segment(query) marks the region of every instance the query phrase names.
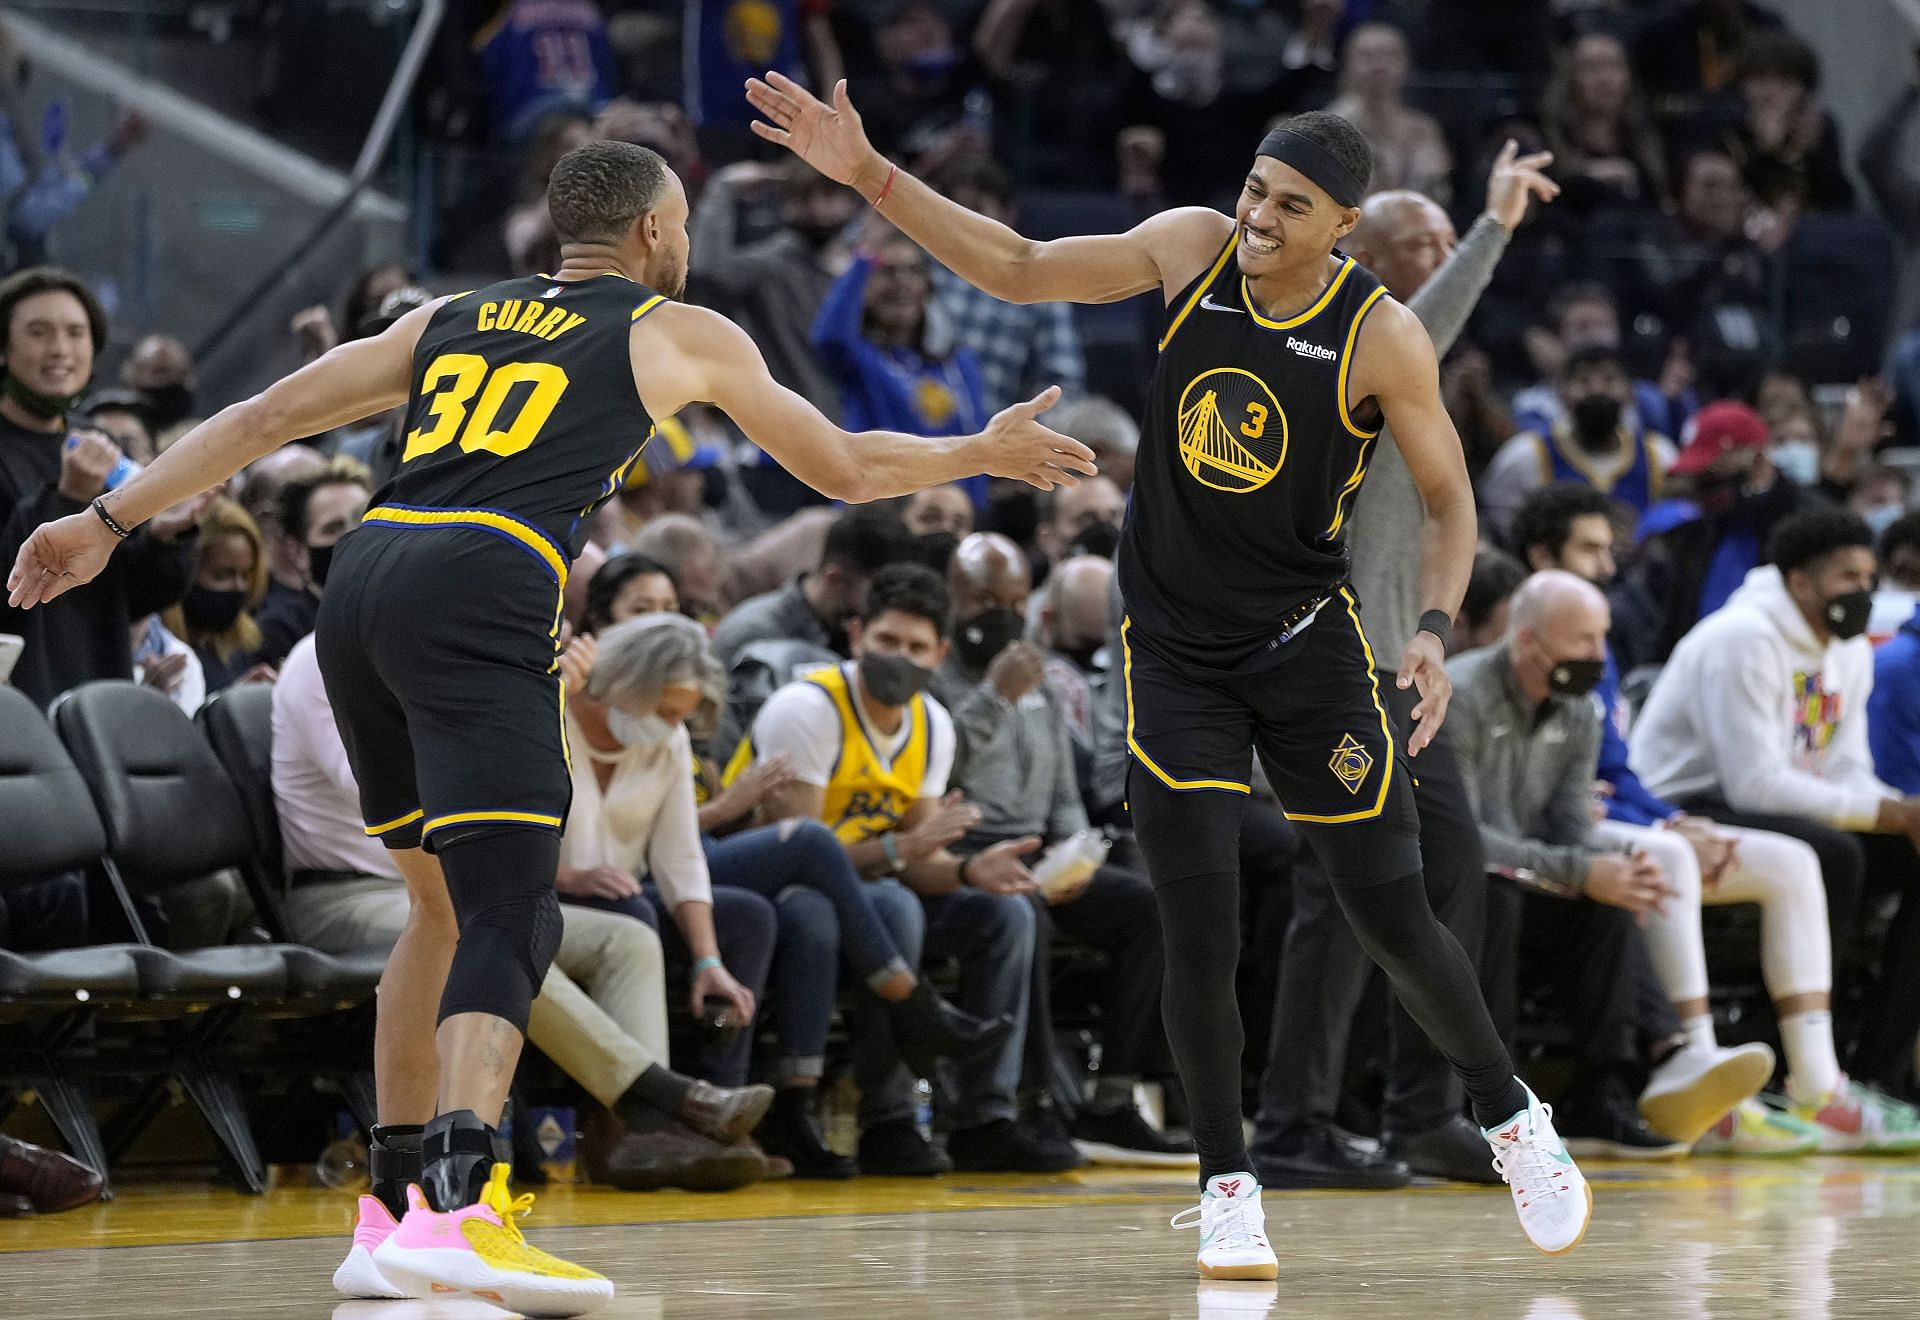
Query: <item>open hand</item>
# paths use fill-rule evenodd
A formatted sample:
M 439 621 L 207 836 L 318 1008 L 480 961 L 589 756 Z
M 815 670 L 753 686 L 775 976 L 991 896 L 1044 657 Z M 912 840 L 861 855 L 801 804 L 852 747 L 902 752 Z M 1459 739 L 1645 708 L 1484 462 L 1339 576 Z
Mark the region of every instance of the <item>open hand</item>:
M 1038 889 L 1038 884 L 1021 858 L 1036 851 L 1043 842 L 1038 836 L 1029 835 L 997 843 L 976 855 L 966 868 L 967 882 L 971 887 L 997 894 L 1010 895 L 1032 892 Z
M 26 610 L 47 602 L 99 576 L 119 541 L 91 508 L 39 526 L 23 544 L 7 580 L 9 606 Z
M 1520 157 L 1516 140 L 1509 138 L 1496 158 L 1488 183 L 1486 210 L 1506 231 L 1513 232 L 1524 219 L 1530 198 L 1537 198 L 1542 202 L 1550 202 L 1560 194 L 1561 187 L 1542 172 L 1553 162 L 1552 152 L 1542 152 Z
M 1052 385 L 1030 400 L 1013 405 L 994 416 L 980 438 L 980 467 L 989 475 L 1022 481 L 1041 490 L 1051 490 L 1060 485 L 1078 485 L 1078 475 L 1098 475 L 1093 453 L 1086 445 L 1043 426 L 1035 419 L 1060 399 L 1060 387 Z
M 749 79 L 746 85 L 747 99 L 764 119 L 752 122 L 752 131 L 762 139 L 786 146 L 828 179 L 857 188 L 863 175 L 871 181 L 871 189 L 863 189 L 863 196 L 884 186 L 883 180 L 870 177 L 875 173 L 885 174 L 886 162 L 873 148 L 865 135 L 860 116 L 848 98 L 844 78 L 834 85 L 830 107 L 798 83 L 776 71 L 769 71 L 765 79 Z
M 1445 655 L 1440 639 L 1431 632 L 1419 631 L 1409 642 L 1402 654 L 1397 681 L 1398 688 L 1416 687 L 1421 699 L 1411 712 L 1415 723 L 1407 744 L 1408 756 L 1415 756 L 1431 742 L 1444 720 L 1451 693 L 1451 681 L 1444 667 Z

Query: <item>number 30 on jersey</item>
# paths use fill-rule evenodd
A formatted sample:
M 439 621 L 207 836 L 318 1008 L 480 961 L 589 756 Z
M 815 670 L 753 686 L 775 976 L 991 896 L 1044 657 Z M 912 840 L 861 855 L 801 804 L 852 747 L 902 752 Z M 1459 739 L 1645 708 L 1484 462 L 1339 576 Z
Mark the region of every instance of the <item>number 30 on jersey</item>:
M 436 357 L 427 367 L 421 381 L 420 394 L 429 400 L 427 423 L 407 434 L 402 463 L 436 452 L 458 438 L 462 452 L 486 452 L 505 457 L 520 453 L 535 440 L 570 384 L 563 368 L 552 363 L 510 362 L 493 368 L 479 355 L 456 353 Z M 509 421 L 500 417 L 518 387 L 524 387 Z

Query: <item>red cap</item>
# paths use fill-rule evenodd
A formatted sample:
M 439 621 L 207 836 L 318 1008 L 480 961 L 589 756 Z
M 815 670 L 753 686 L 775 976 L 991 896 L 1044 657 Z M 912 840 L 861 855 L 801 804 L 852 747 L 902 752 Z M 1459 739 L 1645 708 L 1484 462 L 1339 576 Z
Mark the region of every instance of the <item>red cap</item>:
M 1696 475 L 1725 455 L 1739 450 L 1764 448 L 1768 444 L 1770 436 L 1767 424 L 1752 408 L 1736 402 L 1722 401 L 1710 404 L 1700 410 L 1691 421 L 1692 434 L 1678 454 L 1670 470 L 1674 476 Z

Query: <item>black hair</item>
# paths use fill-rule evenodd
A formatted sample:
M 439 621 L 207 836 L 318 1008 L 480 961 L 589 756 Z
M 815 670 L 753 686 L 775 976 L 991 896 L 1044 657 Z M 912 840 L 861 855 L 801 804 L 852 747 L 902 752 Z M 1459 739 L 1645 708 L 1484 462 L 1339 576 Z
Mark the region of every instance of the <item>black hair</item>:
M 1579 517 L 1597 515 L 1608 519 L 1611 527 L 1612 500 L 1594 487 L 1574 482 L 1560 482 L 1536 490 L 1527 497 L 1515 515 L 1509 539 L 1512 550 L 1523 563 L 1531 567 L 1529 551 L 1536 546 L 1544 547 L 1557 560 L 1571 534 L 1574 520 Z
M 1755 33 L 1741 45 L 1736 60 L 1738 81 L 1767 76 L 1778 76 L 1798 83 L 1809 92 L 1817 90 L 1820 79 L 1820 67 L 1817 54 L 1810 45 L 1788 31 Z
M 1283 127 L 1317 144 L 1337 159 L 1364 188 L 1370 181 L 1374 166 L 1372 149 L 1366 137 L 1347 119 L 1327 111 L 1310 111 L 1286 119 Z
M 589 581 L 580 629 L 587 633 L 596 633 L 613 624 L 613 608 L 623 589 L 635 579 L 651 574 L 663 575 L 673 585 L 675 597 L 679 598 L 679 583 L 674 573 L 658 561 L 643 554 L 629 551 L 606 560 Z
M 868 506 L 849 509 L 842 513 L 828 529 L 820 559 L 820 566 L 836 565 L 857 576 L 869 577 L 889 564 L 911 561 L 916 544 L 898 514 L 891 508 Z
M 548 184 L 548 206 L 556 237 L 561 244 L 617 243 L 640 217 L 656 207 L 666 191 L 669 168 L 663 157 L 652 149 L 632 143 L 605 139 L 589 142 L 567 153 L 554 167 Z
M 1783 575 L 1796 569 L 1806 569 L 1835 551 L 1853 547 L 1873 549 L 1874 535 L 1863 519 L 1847 510 L 1831 507 L 1820 507 L 1797 513 L 1781 521 L 1770 536 L 1766 548 L 1767 562 L 1777 567 Z
M 1525 566 L 1507 552 L 1487 547 L 1476 554 L 1459 617 L 1461 622 L 1472 628 L 1481 627 L 1502 603 L 1510 599 L 1529 575 Z
M 934 182 L 937 191 L 949 198 L 962 191 L 971 191 L 985 194 L 1004 206 L 1011 206 L 1014 200 L 1012 179 L 1006 170 L 990 157 L 979 154 L 968 154 L 955 159 L 938 173 Z
M 1597 280 L 1575 280 L 1562 285 L 1555 290 L 1546 304 L 1545 323 L 1557 332 L 1569 311 L 1575 306 L 1591 302 L 1603 302 L 1618 313 L 1618 300 L 1607 285 Z
M 1625 371 L 1625 358 L 1617 346 L 1599 343 L 1584 345 L 1568 354 L 1562 369 L 1562 379 L 1569 379 L 1579 372 L 1593 367 L 1612 366 Z
M 417 283 L 415 275 L 405 263 L 396 261 L 379 263 L 364 270 L 354 281 L 345 299 L 341 332 L 344 338 L 360 338 L 359 327 L 379 312 L 381 300 L 373 296 L 374 286 L 379 277 L 397 271 L 403 276 L 402 286 Z
M 81 303 L 89 325 L 92 348 L 96 358 L 105 350 L 108 340 L 108 323 L 105 311 L 95 294 L 79 276 L 58 267 L 38 266 L 20 270 L 0 281 L 0 354 L 10 340 L 13 315 L 21 302 L 39 294 L 56 291 L 69 293 Z
M 1908 547 L 1920 548 L 1920 511 L 1913 511 L 1902 515 L 1887 526 L 1882 534 L 1878 549 L 1878 557 L 1883 566 L 1897 549 Z
M 291 480 L 281 490 L 276 501 L 276 514 L 282 532 L 303 544 L 309 531 L 308 516 L 312 495 L 320 488 L 342 484 L 357 484 L 371 493 L 373 486 L 371 475 L 366 465 L 350 457 L 337 455 L 318 471 Z
M 951 606 L 950 594 L 941 576 L 920 563 L 893 563 L 879 570 L 871 580 L 861 618 L 863 624 L 869 624 L 883 614 L 892 611 L 929 620 L 943 639 L 948 634 Z

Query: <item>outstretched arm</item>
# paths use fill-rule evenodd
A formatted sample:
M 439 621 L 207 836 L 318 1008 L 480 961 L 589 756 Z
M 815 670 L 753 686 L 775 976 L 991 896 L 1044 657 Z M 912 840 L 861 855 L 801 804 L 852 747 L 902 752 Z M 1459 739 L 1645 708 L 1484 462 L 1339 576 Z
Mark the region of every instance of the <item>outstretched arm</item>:
M 1059 398 L 1057 387 L 997 414 L 981 434 L 925 438 L 888 431 L 849 433 L 833 425 L 802 397 L 773 380 L 753 340 L 727 319 L 700 307 L 664 305 L 635 325 L 631 350 L 636 386 L 651 416 L 668 416 L 693 402 L 709 402 L 728 414 L 747 436 L 795 476 L 823 494 L 852 504 L 886 498 L 984 473 L 1020 480 L 1044 490 L 1097 472 L 1090 449 L 1041 425 L 1035 418 Z
M 958 205 L 891 164 L 870 145 L 842 81 L 834 87 L 831 107 L 776 71 L 747 83 L 747 97 L 766 121 L 752 124 L 757 135 L 788 147 L 825 176 L 852 187 L 946 267 L 985 292 L 1009 302 L 1112 302 L 1155 289 L 1178 291 L 1214 260 L 1234 224 L 1226 215 L 1203 208 L 1187 208 L 1158 214 L 1125 234 L 1071 237 L 1045 242 L 1025 238 L 1006 226 Z
M 412 351 L 429 319 L 447 299 L 439 299 L 407 314 L 378 336 L 342 344 L 250 399 L 229 406 L 188 433 L 131 481 L 100 498 L 100 503 L 116 521 L 129 531 L 165 509 L 225 481 L 251 461 L 289 442 L 395 407 L 406 400 L 410 386 Z M 101 571 L 119 541 L 91 508 L 41 526 L 22 547 L 8 578 L 9 603 L 17 608 L 31 608 L 90 580 Z

